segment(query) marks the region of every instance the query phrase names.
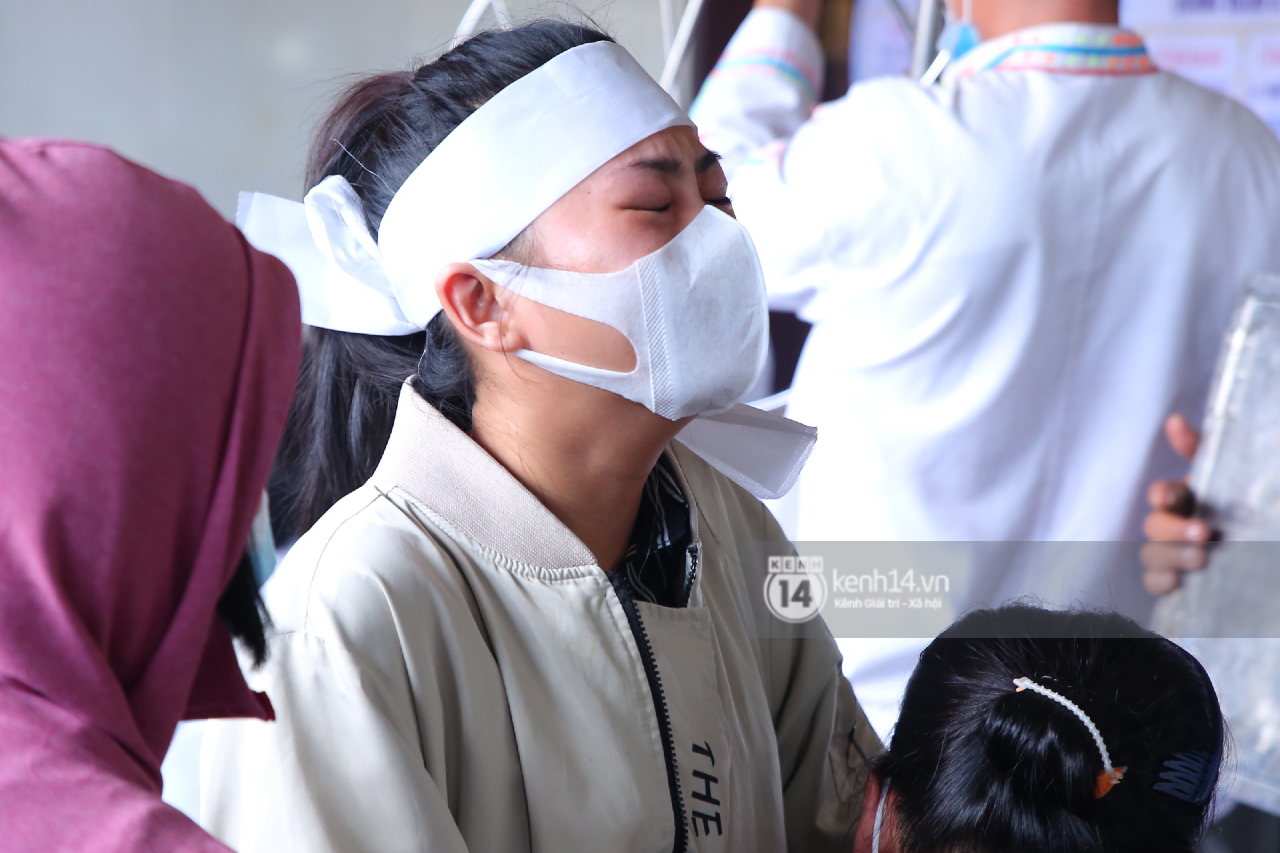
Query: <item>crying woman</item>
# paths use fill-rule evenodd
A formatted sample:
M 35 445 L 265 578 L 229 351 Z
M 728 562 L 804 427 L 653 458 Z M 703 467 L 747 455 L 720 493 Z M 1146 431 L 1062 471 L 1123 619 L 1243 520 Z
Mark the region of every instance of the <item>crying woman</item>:
M 318 135 L 304 205 L 253 195 L 242 201 L 241 224 L 253 242 L 282 256 L 298 276 L 309 342 L 274 492 L 285 539 L 302 534 L 264 592 L 276 626 L 268 663 L 250 679 L 272 699 L 277 722 L 217 722 L 205 736 L 205 824 L 241 853 L 428 851 L 838 851 L 852 846 L 870 759 L 882 750 L 843 676 L 835 643 L 823 627 L 790 639 L 764 639 L 739 562 L 739 543 L 785 538 L 759 499 L 786 491 L 808 453 L 813 431 L 740 405 L 763 366 L 767 344 L 766 294 L 751 240 L 733 218 L 723 173 L 682 110 L 610 39 L 588 28 L 548 21 L 477 36 L 413 72 L 372 77 L 348 91 Z

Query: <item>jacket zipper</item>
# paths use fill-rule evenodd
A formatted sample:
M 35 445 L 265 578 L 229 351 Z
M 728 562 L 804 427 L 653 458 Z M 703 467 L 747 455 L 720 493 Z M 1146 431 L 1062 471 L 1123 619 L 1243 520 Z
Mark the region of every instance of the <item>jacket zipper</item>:
M 686 593 L 684 599 L 683 606 L 688 606 L 693 590 L 696 584 L 699 567 L 699 553 L 697 545 L 691 545 L 687 551 L 690 567 L 687 574 L 686 583 Z
M 688 842 L 683 800 L 678 775 L 677 762 L 669 713 L 651 644 L 641 619 L 629 584 L 620 572 L 608 572 L 607 575 L 620 601 L 639 651 L 654 703 L 668 778 L 669 789 L 675 824 L 675 841 L 672 853 L 686 853 Z

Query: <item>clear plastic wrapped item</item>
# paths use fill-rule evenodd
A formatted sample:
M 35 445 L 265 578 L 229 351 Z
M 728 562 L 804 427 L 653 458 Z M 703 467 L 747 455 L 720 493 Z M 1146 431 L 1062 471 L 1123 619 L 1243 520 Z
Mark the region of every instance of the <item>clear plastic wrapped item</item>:
M 1254 806 L 1280 815 L 1280 276 L 1259 276 L 1251 282 L 1224 341 L 1208 405 L 1202 442 L 1189 482 L 1198 499 L 1196 512 L 1220 532 L 1221 540 L 1210 545 L 1207 569 L 1185 575 L 1181 586 L 1156 604 L 1154 629 L 1180 640 L 1202 661 L 1217 686 L 1232 736 L 1232 796 Z

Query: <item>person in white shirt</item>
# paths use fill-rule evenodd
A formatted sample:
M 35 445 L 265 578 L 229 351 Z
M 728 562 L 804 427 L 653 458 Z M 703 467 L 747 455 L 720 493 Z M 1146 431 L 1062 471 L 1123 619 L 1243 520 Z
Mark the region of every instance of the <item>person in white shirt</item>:
M 773 308 L 795 311 L 813 325 L 796 373 L 787 416 L 818 427 L 821 438 L 797 488 L 792 539 L 805 540 L 1073 541 L 1124 542 L 1140 539 L 1145 484 L 1181 473 L 1183 463 L 1160 440 L 1161 421 L 1174 410 L 1199 418 L 1221 335 L 1249 275 L 1280 268 L 1280 143 L 1245 107 L 1156 68 L 1137 35 L 1117 27 L 1117 3 L 1106 0 L 972 0 L 971 19 L 985 41 L 950 64 L 935 87 L 889 76 L 855 85 L 837 101 L 815 106 L 823 64 L 813 28 L 817 0 L 760 0 L 731 42 L 691 110 L 703 142 L 723 155 L 736 212 L 758 246 Z M 1114 548 L 1058 573 L 1014 561 L 977 565 L 952 602 L 958 612 L 1029 593 L 1049 602 L 1111 606 L 1141 620 L 1151 607 L 1132 552 Z M 844 641 L 846 669 L 881 735 L 892 725 L 903 686 L 923 640 Z

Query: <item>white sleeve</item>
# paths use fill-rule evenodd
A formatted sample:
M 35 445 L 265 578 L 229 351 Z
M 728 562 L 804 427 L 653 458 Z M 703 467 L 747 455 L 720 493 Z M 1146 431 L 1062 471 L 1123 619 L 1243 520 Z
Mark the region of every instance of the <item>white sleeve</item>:
M 855 234 L 860 230 L 852 219 L 852 205 L 842 207 L 834 187 L 829 184 L 833 168 L 839 166 L 839 153 L 827 152 L 833 135 L 819 121 L 806 123 L 793 139 L 767 146 L 740 165 L 728 188 L 735 215 L 752 237 L 764 274 L 771 309 L 799 312 L 832 278 L 830 242 L 833 233 Z
M 690 111 L 704 144 L 721 155 L 724 168 L 731 181 L 740 164 L 761 148 L 790 138 L 812 112 L 822 87 L 823 57 L 816 35 L 794 14 L 775 8 L 753 10 L 738 30 L 704 84 Z
M 812 120 L 827 110 L 815 106 L 824 62 L 816 35 L 792 13 L 768 7 L 750 12 L 711 74 L 690 111 L 705 145 L 722 155 L 735 213 L 753 238 L 765 275 L 771 308 L 798 311 L 831 279 L 827 250 L 827 233 L 848 223 L 833 221 L 843 206 L 831 200 L 830 173 L 846 160 L 839 155 L 841 138 L 826 121 Z
M 277 721 L 235 720 L 209 721 L 202 754 L 202 825 L 240 853 L 465 853 L 467 847 L 450 811 L 446 794 L 425 768 L 418 736 L 396 685 L 385 684 L 377 674 L 358 665 L 346 650 L 310 633 L 289 633 L 277 637 L 271 648 L 271 696 Z

